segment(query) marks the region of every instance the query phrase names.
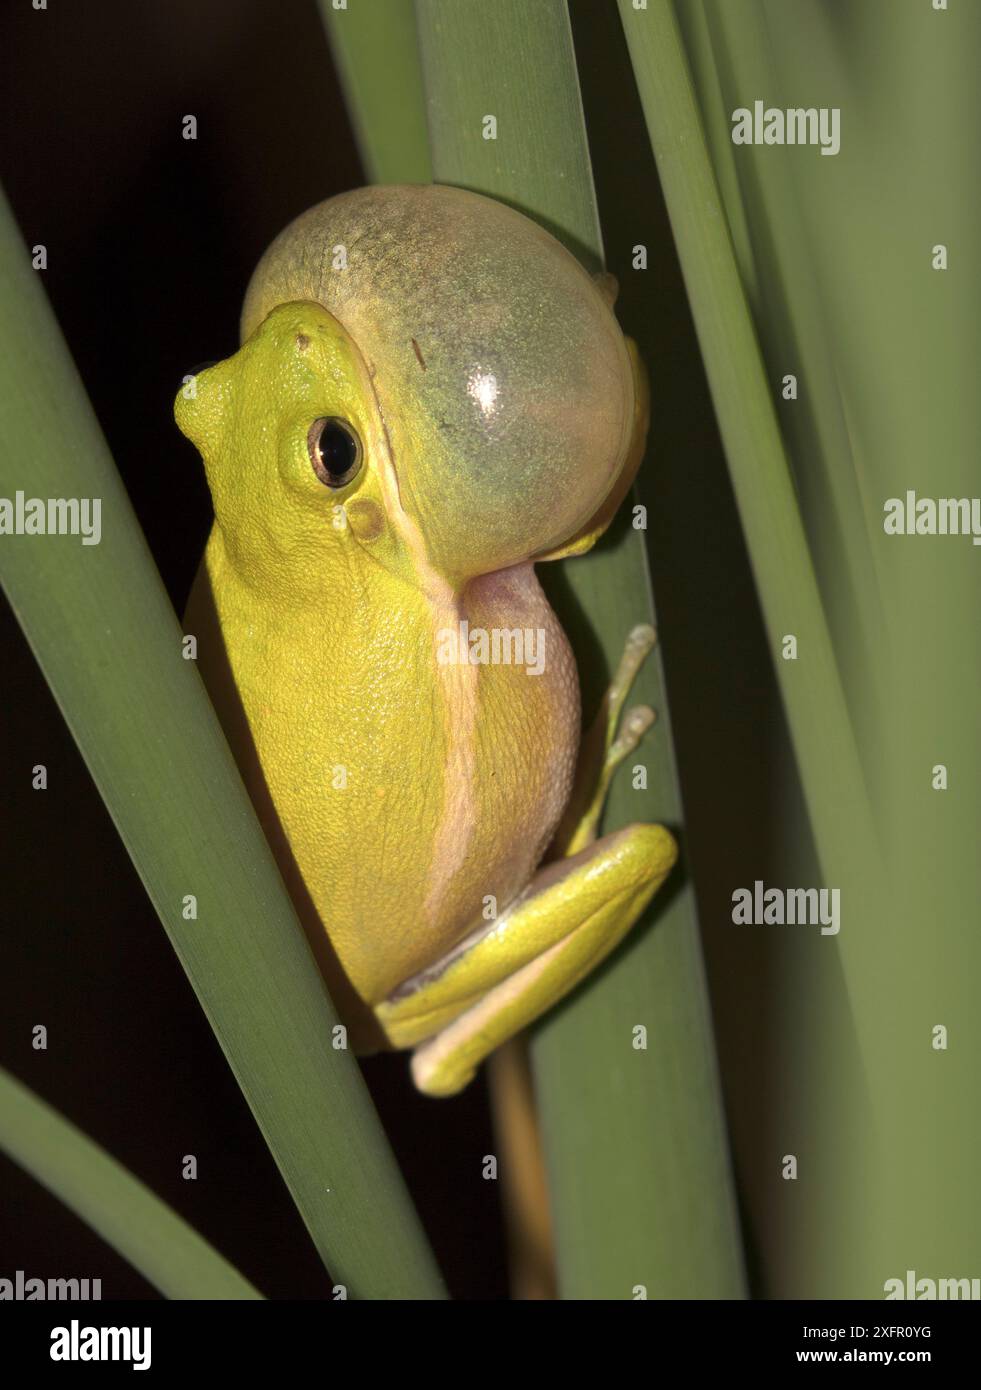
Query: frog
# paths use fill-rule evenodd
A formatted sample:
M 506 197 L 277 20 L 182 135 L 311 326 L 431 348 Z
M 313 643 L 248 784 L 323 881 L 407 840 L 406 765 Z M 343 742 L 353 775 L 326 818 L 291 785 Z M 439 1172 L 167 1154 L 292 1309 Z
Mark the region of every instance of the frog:
M 578 987 L 635 925 L 677 861 L 677 842 L 668 827 L 638 822 L 600 835 L 600 820 L 611 777 L 654 722 L 648 706 L 626 707 L 630 686 L 656 640 L 650 624 L 635 623 L 591 731 L 583 738 L 576 656 L 537 578 L 536 565 L 582 556 L 602 537 L 629 492 L 645 449 L 649 414 L 648 380 L 636 348 L 616 321 L 613 277 L 593 274 L 540 223 L 498 200 L 450 185 L 380 185 L 339 194 L 302 213 L 271 244 L 248 283 L 236 353 L 188 377 L 174 405 L 178 427 L 201 452 L 215 516 L 185 613 L 203 679 L 354 1051 L 410 1050 L 412 1081 L 427 1096 L 455 1095 L 472 1080 L 484 1059 Z

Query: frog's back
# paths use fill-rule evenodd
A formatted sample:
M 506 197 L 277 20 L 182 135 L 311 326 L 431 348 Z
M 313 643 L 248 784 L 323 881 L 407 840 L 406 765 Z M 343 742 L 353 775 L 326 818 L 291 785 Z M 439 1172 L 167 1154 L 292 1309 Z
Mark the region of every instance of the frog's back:
M 457 597 L 454 609 L 436 608 L 416 587 L 387 582 L 370 567 L 337 603 L 286 615 L 258 604 L 225 573 L 220 534 L 214 533 L 207 553 L 211 584 L 202 572 L 192 603 L 197 630 L 209 630 L 201 611 L 218 595 L 220 634 L 210 625 L 221 654 L 201 644 L 201 667 L 294 896 L 308 897 L 352 985 L 371 1004 L 430 963 L 479 923 L 490 898 L 500 911 L 526 885 L 544 852 L 569 796 L 578 743 L 580 697 L 572 652 L 529 564 L 473 581 Z M 240 702 L 248 727 L 234 732 L 231 701 Z M 218 675 L 227 659 L 231 681 Z

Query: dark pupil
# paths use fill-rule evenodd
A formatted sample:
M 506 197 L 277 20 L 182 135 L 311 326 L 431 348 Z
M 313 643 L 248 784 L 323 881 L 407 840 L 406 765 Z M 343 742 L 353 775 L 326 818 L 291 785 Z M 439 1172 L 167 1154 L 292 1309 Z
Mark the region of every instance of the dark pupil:
M 355 440 L 342 426 L 336 423 L 329 423 L 324 426 L 318 442 L 319 451 L 324 469 L 331 475 L 338 476 L 345 474 L 355 463 L 357 451 Z

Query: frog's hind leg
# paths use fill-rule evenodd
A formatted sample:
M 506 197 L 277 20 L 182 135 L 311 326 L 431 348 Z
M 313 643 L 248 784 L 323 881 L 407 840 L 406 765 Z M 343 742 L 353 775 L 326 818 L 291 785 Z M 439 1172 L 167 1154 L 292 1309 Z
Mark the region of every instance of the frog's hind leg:
M 397 1048 L 419 1043 L 411 1064 L 418 1089 L 433 1095 L 451 1095 L 469 1082 L 480 1062 L 496 1047 L 538 1017 L 579 983 L 618 943 L 635 922 L 676 861 L 676 841 L 664 827 L 638 824 L 624 828 L 541 870 L 524 894 L 482 935 L 439 967 L 404 985 L 377 1008 L 377 1017 Z
M 622 713 L 631 684 L 655 641 L 654 629 L 644 625 L 631 631 L 622 660 L 582 752 L 570 804 L 552 848 L 559 856 L 541 868 L 523 894 L 493 922 L 472 934 L 435 966 L 403 984 L 376 1008 L 376 1015 L 394 1047 L 417 1046 L 411 1067 L 418 1089 L 433 1095 L 451 1095 L 468 1083 L 483 1058 L 550 1008 L 602 961 L 632 927 L 675 863 L 678 846 L 665 826 L 633 824 L 597 840 L 596 831 L 612 774 L 654 721 L 653 712 L 644 706 Z

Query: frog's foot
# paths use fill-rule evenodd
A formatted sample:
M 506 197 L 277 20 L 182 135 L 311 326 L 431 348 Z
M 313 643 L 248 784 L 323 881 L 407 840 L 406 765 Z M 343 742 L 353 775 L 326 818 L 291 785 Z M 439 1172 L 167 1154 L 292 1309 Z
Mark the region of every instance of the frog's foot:
M 566 811 L 553 843 L 553 856 L 574 854 L 595 840 L 603 808 L 613 775 L 621 763 L 637 746 L 656 718 L 648 706 L 636 706 L 623 713 L 623 708 L 636 676 L 656 643 L 656 633 L 652 626 L 643 624 L 634 627 L 628 635 L 618 668 L 601 704 L 594 722 L 583 742 L 574 785 Z
M 662 826 L 637 824 L 621 829 L 542 869 L 522 895 L 498 919 L 462 942 L 440 963 L 401 985 L 375 1012 L 394 1047 L 417 1046 L 411 1065 L 418 1089 L 432 1095 L 451 1095 L 467 1084 L 486 1055 L 539 1016 L 577 985 L 619 942 L 637 919 L 676 861 L 677 848 L 671 833 Z

